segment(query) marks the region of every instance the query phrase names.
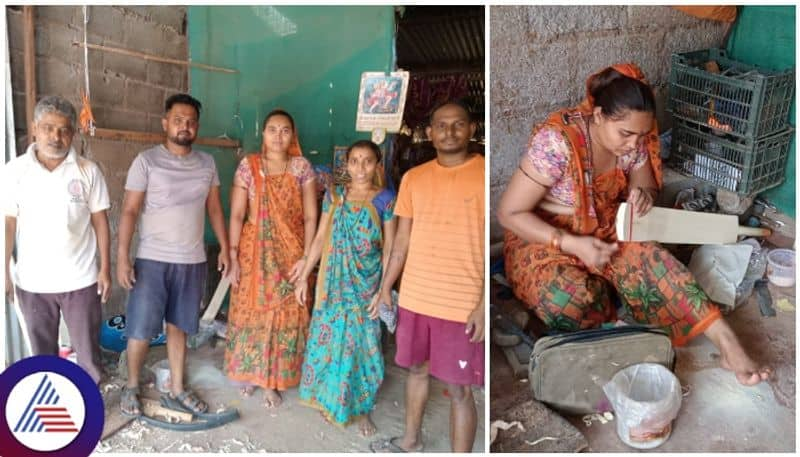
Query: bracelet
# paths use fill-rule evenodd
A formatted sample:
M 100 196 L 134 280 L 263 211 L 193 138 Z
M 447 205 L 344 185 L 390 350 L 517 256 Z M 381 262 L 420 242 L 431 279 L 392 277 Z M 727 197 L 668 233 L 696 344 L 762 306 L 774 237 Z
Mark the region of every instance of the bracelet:
M 550 247 L 556 250 L 561 250 L 561 244 L 564 233 L 561 229 L 556 229 L 552 234 L 550 240 Z

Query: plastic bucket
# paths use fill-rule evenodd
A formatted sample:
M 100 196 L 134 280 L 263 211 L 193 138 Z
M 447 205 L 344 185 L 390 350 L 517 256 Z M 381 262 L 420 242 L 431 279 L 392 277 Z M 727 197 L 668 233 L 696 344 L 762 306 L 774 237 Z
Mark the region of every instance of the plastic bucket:
M 770 282 L 776 286 L 781 287 L 792 287 L 795 283 L 795 251 L 787 249 L 773 249 L 767 256 L 768 265 L 767 272 L 767 276 Z
M 171 385 L 170 372 L 169 363 L 167 359 L 163 359 L 152 366 L 152 370 L 155 376 L 155 386 L 158 391 L 162 393 L 169 393 Z
M 620 439 L 629 446 L 640 449 L 649 449 L 661 446 L 669 437 L 672 430 L 672 422 L 677 415 L 681 402 L 681 389 L 679 381 L 672 372 L 660 364 L 642 363 L 627 367 L 617 373 L 603 388 L 617 415 L 616 426 Z

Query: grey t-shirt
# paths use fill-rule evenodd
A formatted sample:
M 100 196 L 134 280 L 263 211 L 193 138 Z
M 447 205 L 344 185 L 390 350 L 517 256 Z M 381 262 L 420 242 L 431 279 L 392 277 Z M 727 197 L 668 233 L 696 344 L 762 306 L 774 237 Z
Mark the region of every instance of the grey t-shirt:
M 125 187 L 128 190 L 145 192 L 144 206 L 139 227 L 139 241 L 137 257 L 169 263 L 189 264 L 205 262 L 206 258 L 203 240 L 205 216 L 205 203 L 211 187 L 220 185 L 217 169 L 213 158 L 210 154 L 195 150 L 184 156 L 178 156 L 171 153 L 162 144 L 142 152 L 135 158 L 129 170 Z

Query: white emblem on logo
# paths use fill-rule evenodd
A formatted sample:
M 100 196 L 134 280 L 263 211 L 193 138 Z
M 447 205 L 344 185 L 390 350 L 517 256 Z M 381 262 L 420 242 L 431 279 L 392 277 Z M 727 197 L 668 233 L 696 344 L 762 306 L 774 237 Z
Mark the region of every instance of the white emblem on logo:
M 30 449 L 43 452 L 58 450 L 70 444 L 79 434 L 85 420 L 85 407 L 83 398 L 77 386 L 65 377 L 53 372 L 39 372 L 27 376 L 18 382 L 10 392 L 6 406 L 5 414 L 6 422 L 14 437 L 22 444 Z

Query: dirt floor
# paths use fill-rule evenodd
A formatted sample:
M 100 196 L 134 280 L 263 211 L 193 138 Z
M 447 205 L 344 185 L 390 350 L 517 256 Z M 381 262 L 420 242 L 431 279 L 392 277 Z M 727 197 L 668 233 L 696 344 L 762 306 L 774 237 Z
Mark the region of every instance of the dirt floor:
M 795 411 L 795 352 L 796 304 L 794 288 L 778 288 L 770 284 L 769 288 L 777 313 L 776 317 L 762 317 L 754 294 L 746 304 L 735 310 L 726 317 L 753 357 L 766 363 L 773 368 L 775 375 L 771 382 L 748 388 L 739 385 L 733 374 L 718 367 L 719 353 L 709 340 L 701 336 L 692 341 L 686 348 L 678 348 L 675 372 L 686 392 L 669 440 L 655 450 L 662 452 L 717 452 L 732 451 L 755 452 L 794 452 L 796 444 Z M 570 424 L 562 424 L 554 430 L 552 426 L 529 430 L 526 440 L 531 443 L 546 435 L 553 439 L 535 445 L 523 444 L 516 452 L 581 451 L 580 441 L 574 437 L 574 429 L 580 430 L 588 442 L 587 452 L 638 452 L 626 445 L 617 437 L 615 420 L 604 424 L 596 422 L 588 428 L 578 416 L 563 416 Z M 507 361 L 497 346 L 492 345 L 490 375 L 490 423 L 499 419 L 509 421 L 508 414 L 513 406 L 532 399 L 532 395 L 526 378 L 515 378 Z M 530 415 L 549 416 L 557 424 L 558 415 L 537 402 Z M 503 286 L 492 284 L 493 303 L 504 302 L 497 297 Z M 498 441 L 502 440 L 505 432 L 498 433 Z M 513 297 L 505 302 L 517 301 Z
M 96 452 L 313 452 L 369 452 L 369 443 L 376 439 L 402 435 L 405 416 L 403 403 L 406 371 L 392 364 L 394 348 L 388 345 L 385 353 L 387 362 L 385 380 L 379 392 L 376 406 L 371 416 L 378 430 L 375 436 L 366 439 L 358 433 L 356 424 L 346 428 L 327 424 L 317 411 L 298 403 L 297 388 L 283 393 L 284 402 L 278 409 L 269 410 L 262 406 L 263 394 L 257 390 L 252 397 L 245 399 L 241 397 L 237 388 L 231 385 L 221 370 L 224 352 L 223 345 L 217 342 L 216 347 L 205 346 L 189 352 L 187 372 L 189 385 L 210 404 L 210 411 L 216 411 L 225 408 L 237 408 L 241 416 L 239 420 L 211 430 L 185 433 L 171 431 L 151 426 L 137 420 L 125 420 L 119 412 L 119 389 L 124 383 L 120 377 L 113 377 L 108 384 L 102 385 L 106 407 L 106 428 L 121 428 L 98 444 Z M 449 451 L 449 401 L 442 383 L 432 379 L 430 395 L 423 422 L 423 434 L 426 451 Z M 473 452 L 484 452 L 484 389 L 474 388 L 478 418 L 478 429 Z M 165 358 L 165 346 L 151 348 L 146 366 Z M 150 386 L 142 395 L 157 400 L 159 393 Z M 106 354 L 109 365 L 115 364 L 110 355 Z

